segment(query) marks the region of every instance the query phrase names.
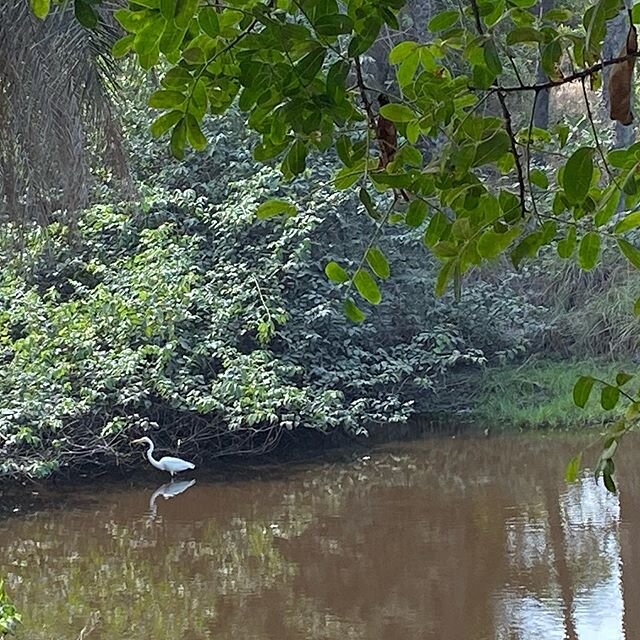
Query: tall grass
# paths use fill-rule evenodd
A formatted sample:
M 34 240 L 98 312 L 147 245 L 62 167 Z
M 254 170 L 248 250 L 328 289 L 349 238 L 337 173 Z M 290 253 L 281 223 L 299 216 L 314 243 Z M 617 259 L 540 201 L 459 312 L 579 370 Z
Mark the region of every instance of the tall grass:
M 540 350 L 554 357 L 562 356 L 576 358 L 600 357 L 619 360 L 632 357 L 637 349 L 640 336 L 640 321 L 633 312 L 635 302 L 640 296 L 640 273 L 618 260 L 613 263 L 605 260 L 601 267 L 592 272 L 584 272 L 571 261 L 550 269 L 533 296 L 539 304 L 544 304 L 551 313 L 550 328 L 544 334 Z
M 572 395 L 573 386 L 580 375 L 590 375 L 603 379 L 612 379 L 619 370 L 634 371 L 631 363 L 615 363 L 599 360 L 565 361 L 530 361 L 520 364 L 485 369 L 475 380 L 474 415 L 485 426 L 504 428 L 570 428 L 600 425 L 616 417 L 616 411 L 604 411 L 599 404 L 599 394 L 595 392 L 586 407 L 582 409 L 574 405 Z

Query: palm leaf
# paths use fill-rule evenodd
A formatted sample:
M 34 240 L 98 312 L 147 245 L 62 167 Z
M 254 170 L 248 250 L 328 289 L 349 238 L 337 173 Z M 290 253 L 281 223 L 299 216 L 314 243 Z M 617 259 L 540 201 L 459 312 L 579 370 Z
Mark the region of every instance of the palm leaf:
M 46 224 L 56 210 L 73 220 L 73 213 L 88 203 L 92 184 L 90 168 L 97 159 L 106 164 L 119 176 L 126 177 L 126 165 L 119 128 L 114 112 L 118 93 L 117 68 L 110 54 L 111 44 L 121 35 L 112 15 L 115 3 L 104 3 L 100 10 L 101 19 L 97 30 L 88 30 L 77 24 L 70 5 L 58 6 L 45 21 L 40 21 L 31 14 L 26 0 L 4 0 L 0 5 L 0 171 L 0 221 Z

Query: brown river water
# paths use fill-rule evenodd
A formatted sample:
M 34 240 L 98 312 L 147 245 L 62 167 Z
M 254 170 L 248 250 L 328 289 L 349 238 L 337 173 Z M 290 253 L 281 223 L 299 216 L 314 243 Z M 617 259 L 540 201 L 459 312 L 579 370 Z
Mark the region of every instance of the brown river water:
M 490 437 L 434 437 L 415 442 L 386 445 L 364 452 L 341 452 L 310 462 L 192 472 L 173 485 L 161 486 L 168 479 L 150 466 L 132 480 L 39 491 L 34 508 L 13 497 L 0 520 L 0 572 L 24 622 L 16 637 L 21 640 L 202 640 L 426 640 L 638 640 L 640 629 L 640 440 L 627 440 L 618 461 L 620 494 L 611 496 L 587 474 L 572 486 L 562 482 L 563 465 L 586 442 L 575 436 L 552 434 Z

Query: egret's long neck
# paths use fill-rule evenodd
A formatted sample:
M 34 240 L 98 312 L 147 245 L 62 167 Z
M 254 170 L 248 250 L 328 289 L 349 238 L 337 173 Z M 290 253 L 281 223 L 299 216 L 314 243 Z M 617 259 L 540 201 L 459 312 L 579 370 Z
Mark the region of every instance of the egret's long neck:
M 149 446 L 146 455 L 149 461 L 154 467 L 158 467 L 158 461 L 154 459 L 153 454 L 152 456 L 154 449 L 154 443 L 150 441 Z

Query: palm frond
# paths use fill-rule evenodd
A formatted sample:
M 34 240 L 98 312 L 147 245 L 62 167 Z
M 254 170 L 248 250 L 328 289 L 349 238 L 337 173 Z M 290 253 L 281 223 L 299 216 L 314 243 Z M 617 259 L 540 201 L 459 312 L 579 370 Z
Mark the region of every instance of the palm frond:
M 111 44 L 121 35 L 112 17 L 114 3 L 106 3 L 101 10 L 100 26 L 92 32 L 76 23 L 71 6 L 60 6 L 44 21 L 37 20 L 30 12 L 27 0 L 4 0 L 0 5 L 0 180 L 0 221 L 46 224 L 55 210 L 69 216 L 88 203 L 91 183 L 90 168 L 92 160 L 99 156 L 120 176 L 126 175 L 126 161 L 114 108 L 118 90 L 116 65 L 110 54 Z

